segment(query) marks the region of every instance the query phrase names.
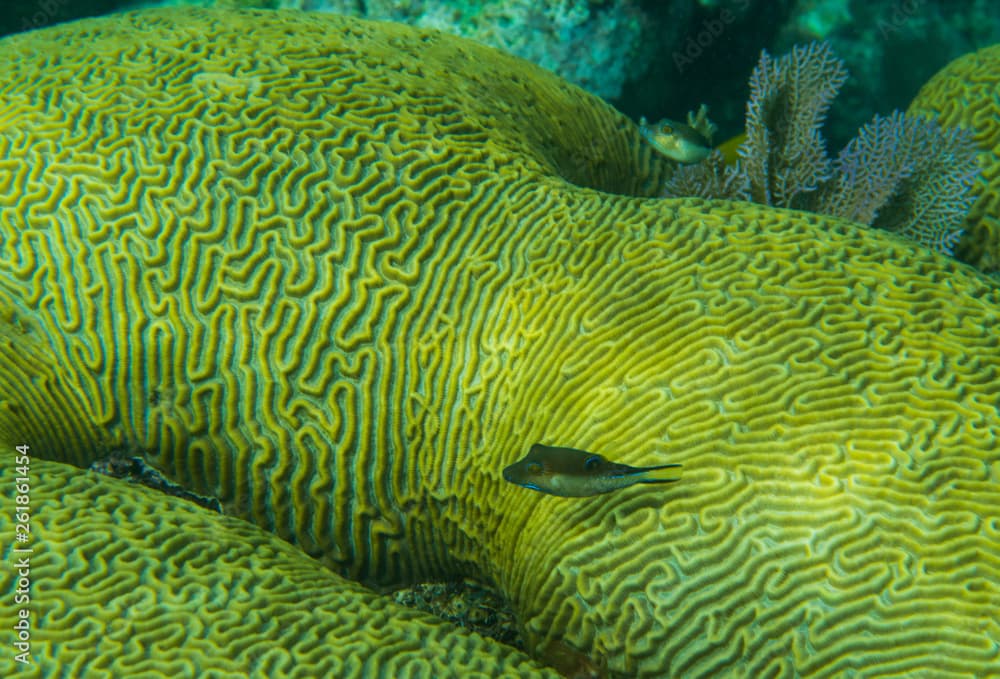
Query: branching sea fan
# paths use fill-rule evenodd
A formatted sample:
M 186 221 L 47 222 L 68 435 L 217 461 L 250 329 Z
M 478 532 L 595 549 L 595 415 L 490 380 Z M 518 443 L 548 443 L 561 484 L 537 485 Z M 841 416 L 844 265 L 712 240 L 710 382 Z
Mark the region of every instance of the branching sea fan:
M 888 117 L 876 116 L 840 153 L 835 161 L 828 157 L 821 128 L 830 105 L 847 77 L 847 70 L 826 43 L 809 43 L 776 60 L 764 51 L 750 79 L 750 93 L 746 117 L 746 138 L 739 150 L 739 161 L 726 167 L 717 150 L 698 164 L 679 168 L 664 187 L 664 195 L 748 200 L 767 205 L 825 213 L 902 234 L 926 246 L 950 254 L 959 238 L 963 219 L 973 200 L 970 191 L 977 174 L 976 147 L 963 130 L 942 128 L 935 122 L 895 112 Z

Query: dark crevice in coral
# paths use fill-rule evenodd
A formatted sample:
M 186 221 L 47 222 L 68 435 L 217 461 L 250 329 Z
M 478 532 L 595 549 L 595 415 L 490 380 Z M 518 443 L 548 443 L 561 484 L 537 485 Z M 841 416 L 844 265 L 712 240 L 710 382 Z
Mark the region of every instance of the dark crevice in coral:
M 508 602 L 498 593 L 480 584 L 470 580 L 417 584 L 394 591 L 391 595 L 396 602 L 402 605 L 429 613 L 449 621 L 459 626 L 524 651 L 524 643 L 519 631 L 513 611 Z
M 223 513 L 222 506 L 218 499 L 199 495 L 189 491 L 165 478 L 162 474 L 145 463 L 140 457 L 123 454 L 113 454 L 91 463 L 89 470 L 108 476 L 153 489 L 174 497 L 185 499 L 203 507 L 219 513 Z

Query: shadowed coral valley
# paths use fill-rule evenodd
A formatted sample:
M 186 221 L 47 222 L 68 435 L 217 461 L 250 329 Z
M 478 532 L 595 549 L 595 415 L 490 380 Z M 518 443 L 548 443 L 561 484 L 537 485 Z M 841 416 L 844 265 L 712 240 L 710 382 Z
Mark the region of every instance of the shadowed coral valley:
M 76 23 L 5 39 L 0 49 L 0 444 L 30 442 L 37 457 L 83 466 L 111 453 L 135 452 L 170 479 L 285 540 L 340 574 L 376 586 L 470 576 L 499 588 L 516 610 L 528 652 L 571 673 L 652 677 L 985 673 L 1000 662 L 1000 467 L 998 401 L 1000 295 L 991 280 L 949 258 L 892 236 L 832 218 L 738 202 L 654 198 L 668 170 L 641 142 L 636 127 L 601 101 L 527 63 L 443 34 L 331 16 L 198 10 L 144 12 Z M 634 467 L 682 463 L 682 481 L 585 498 L 551 497 L 507 483 L 501 473 L 535 443 L 594 451 Z M 125 510 L 100 519 L 110 541 L 143 514 Z M 166 657 L 199 658 L 180 634 L 156 646 Z M 141 583 L 163 549 L 120 565 Z M 70 601 L 80 582 L 62 579 L 36 597 Z M 50 658 L 69 667 L 85 650 L 53 640 Z M 114 590 L 101 582 L 121 575 L 97 572 L 88 583 L 93 598 Z M 298 652 L 268 676 L 294 676 Z M 92 479 L 80 471 L 66 491 L 84 493 Z M 131 492 L 129 505 L 176 505 Z M 351 649 L 330 642 L 330 659 L 346 658 Z M 497 644 L 491 657 L 524 662 Z M 237 574 L 248 562 L 235 558 L 224 566 Z M 191 636 L 217 634 L 192 622 Z
M 38 535 L 30 557 L 30 587 L 38 616 L 31 640 L 31 666 L 15 664 L 9 652 L 0 661 L 1 676 L 150 677 L 393 677 L 517 677 L 557 679 L 559 675 L 532 662 L 527 656 L 427 615 L 402 607 L 328 571 L 276 537 L 238 519 L 223 517 L 153 491 L 54 462 L 32 461 L 32 531 Z M 14 503 L 15 469 L 12 456 L 5 454 L 0 472 L 5 506 Z M 13 621 L 18 610 L 11 597 L 3 597 L 0 614 Z M 3 569 L 0 584 L 6 593 L 10 569 Z

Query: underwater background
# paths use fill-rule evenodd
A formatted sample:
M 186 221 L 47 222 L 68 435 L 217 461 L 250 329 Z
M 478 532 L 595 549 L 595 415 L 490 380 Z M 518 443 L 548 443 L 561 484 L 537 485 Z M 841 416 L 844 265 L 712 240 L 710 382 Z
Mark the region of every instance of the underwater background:
M 0 571 L 1 676 L 203 676 L 408 676 L 439 677 L 1000 676 L 1000 55 L 1000 2 L 937 0 L 606 0 L 93 2 L 16 0 L 0 12 L 0 184 L 0 455 L 31 445 L 31 474 L 19 454 L 0 474 L 7 509 L 30 484 L 35 525 L 31 664 L 16 659 L 22 579 L 7 563 Z M 552 73 L 423 32 L 287 14 L 216 15 L 203 9 L 309 9 L 439 30 L 520 56 Z M 116 23 L 58 24 L 137 9 L 165 10 Z M 4 561 L 16 565 L 11 513 L 3 517 Z
M 531 60 L 603 98 L 634 119 L 682 118 L 686 112 L 707 103 L 724 139 L 741 132 L 748 77 L 762 50 L 780 55 L 796 44 L 825 39 L 845 62 L 850 76 L 829 116 L 826 133 L 833 147 L 840 148 L 873 114 L 905 109 L 919 88 L 940 68 L 960 55 L 1000 41 L 1000 5 L 990 0 L 411 0 L 171 0 L 144 2 L 110 0 L 13 0 L 0 9 L 0 35 L 74 19 L 143 7 L 192 5 L 205 7 L 284 8 L 326 11 L 434 28 L 471 38 Z

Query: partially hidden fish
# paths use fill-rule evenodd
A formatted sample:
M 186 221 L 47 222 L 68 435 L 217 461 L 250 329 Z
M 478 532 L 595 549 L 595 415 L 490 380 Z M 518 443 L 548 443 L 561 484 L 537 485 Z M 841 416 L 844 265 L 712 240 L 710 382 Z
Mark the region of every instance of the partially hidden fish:
M 663 119 L 654 124 L 650 124 L 645 118 L 640 118 L 640 133 L 658 152 L 667 157 L 683 164 L 691 164 L 699 162 L 708 156 L 712 149 L 709 141 L 695 129 L 685 124 L 667 119 Z
M 680 468 L 680 463 L 646 467 L 634 467 L 624 464 L 613 462 L 598 454 L 571 448 L 549 446 L 537 443 L 532 445 L 526 456 L 503 470 L 503 476 L 506 481 L 532 490 L 563 497 L 585 497 L 609 492 L 636 484 L 668 483 L 680 480 L 674 473 L 663 470 Z
M 691 164 L 699 162 L 707 157 L 712 149 L 712 140 L 716 127 L 707 117 L 707 107 L 703 104 L 697 112 L 689 112 L 687 124 L 667 119 L 651 124 L 644 118 L 640 118 L 639 127 L 641 135 L 661 154 L 683 164 Z

